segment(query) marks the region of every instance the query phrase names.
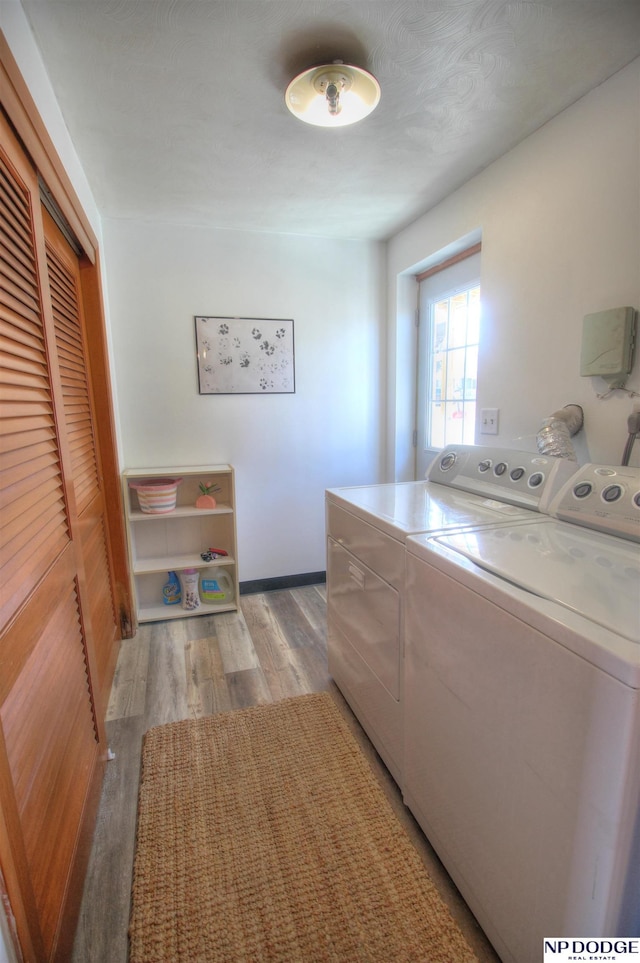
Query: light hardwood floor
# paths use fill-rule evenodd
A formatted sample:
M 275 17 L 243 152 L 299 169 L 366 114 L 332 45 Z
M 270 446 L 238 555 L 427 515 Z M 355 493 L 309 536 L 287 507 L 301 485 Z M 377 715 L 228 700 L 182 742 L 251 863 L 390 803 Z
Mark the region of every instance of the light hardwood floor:
M 142 738 L 149 727 L 317 691 L 330 691 L 343 712 L 397 814 L 413 840 L 429 872 L 482 963 L 495 963 L 498 959 L 407 809 L 395 784 L 329 676 L 326 655 L 326 586 L 314 585 L 241 597 L 241 611 L 141 625 L 135 638 L 122 643 L 107 714 L 107 730 L 114 759 L 108 763 L 71 963 L 126 963 L 128 956 L 128 927 Z

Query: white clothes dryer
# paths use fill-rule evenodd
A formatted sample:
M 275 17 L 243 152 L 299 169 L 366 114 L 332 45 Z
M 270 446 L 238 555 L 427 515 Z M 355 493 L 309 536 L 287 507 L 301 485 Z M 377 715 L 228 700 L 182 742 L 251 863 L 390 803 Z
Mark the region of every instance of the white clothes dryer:
M 448 447 L 433 460 L 425 481 L 331 489 L 326 491 L 328 652 L 329 671 L 395 779 L 401 786 L 403 776 L 402 671 L 405 568 L 405 540 L 413 533 L 452 530 L 510 520 L 514 523 L 530 519 L 577 468 L 573 462 L 532 453 L 496 448 L 460 445 Z
M 579 470 L 551 503 L 552 517 L 540 517 L 536 524 L 501 525 L 462 532 L 412 536 L 407 541 L 407 596 L 405 667 L 405 799 L 504 963 L 541 963 L 544 938 L 640 936 L 640 550 L 640 469 L 589 465 Z

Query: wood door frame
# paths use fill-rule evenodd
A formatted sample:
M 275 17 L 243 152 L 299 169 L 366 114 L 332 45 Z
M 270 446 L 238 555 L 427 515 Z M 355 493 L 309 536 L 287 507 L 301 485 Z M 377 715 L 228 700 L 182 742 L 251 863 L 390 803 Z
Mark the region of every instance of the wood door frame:
M 95 405 L 99 466 L 106 504 L 106 520 L 112 569 L 113 595 L 122 638 L 130 637 L 136 631 L 131 593 L 119 463 L 102 288 L 100 251 L 99 243 L 55 148 L 2 31 L 0 29 L 0 88 L 2 92 L 2 108 L 36 169 L 81 247 L 80 264 L 81 293 L 88 337 L 87 346 L 91 383 Z

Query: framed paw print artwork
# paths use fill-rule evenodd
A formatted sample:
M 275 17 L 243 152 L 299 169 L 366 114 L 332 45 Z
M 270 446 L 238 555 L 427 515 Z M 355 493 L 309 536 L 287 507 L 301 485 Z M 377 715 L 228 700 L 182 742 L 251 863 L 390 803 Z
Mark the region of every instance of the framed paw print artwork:
M 294 324 L 293 320 L 228 317 L 195 316 L 195 322 L 199 394 L 263 393 L 295 393 Z

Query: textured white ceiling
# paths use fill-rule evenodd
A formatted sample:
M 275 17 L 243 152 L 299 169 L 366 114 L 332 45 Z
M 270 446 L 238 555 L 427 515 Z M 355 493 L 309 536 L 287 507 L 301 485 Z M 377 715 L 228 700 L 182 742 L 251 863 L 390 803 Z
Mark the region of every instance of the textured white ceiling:
M 320 2 L 309 0 L 22 0 L 75 146 L 103 215 L 214 226 L 219 228 L 384 239 L 429 208 L 574 101 L 640 55 L 640 0 L 424 0 L 420 2 Z M 382 86 L 381 103 L 372 116 L 352 127 L 332 130 L 310 127 L 295 119 L 284 106 L 284 90 L 291 77 L 309 65 L 339 58 L 373 71 Z

